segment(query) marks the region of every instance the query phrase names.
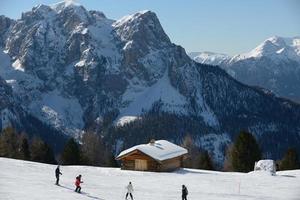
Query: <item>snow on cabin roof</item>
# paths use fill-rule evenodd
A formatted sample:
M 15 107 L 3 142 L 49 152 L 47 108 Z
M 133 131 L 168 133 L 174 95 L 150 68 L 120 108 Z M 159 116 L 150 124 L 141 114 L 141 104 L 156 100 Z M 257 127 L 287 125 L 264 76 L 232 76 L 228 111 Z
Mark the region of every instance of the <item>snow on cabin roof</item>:
M 151 157 L 156 160 L 161 161 L 177 157 L 185 154 L 189 152 L 185 149 L 179 146 L 165 140 L 158 140 L 151 144 L 151 143 L 134 146 L 128 149 L 121 152 L 117 157 L 117 159 L 122 157 L 127 154 L 131 153 L 133 151 L 138 150 Z

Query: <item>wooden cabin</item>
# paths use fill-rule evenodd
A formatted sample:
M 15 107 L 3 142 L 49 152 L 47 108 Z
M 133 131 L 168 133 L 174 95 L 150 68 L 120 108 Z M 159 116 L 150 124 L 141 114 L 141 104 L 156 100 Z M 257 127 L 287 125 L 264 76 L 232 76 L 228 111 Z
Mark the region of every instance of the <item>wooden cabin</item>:
M 156 141 L 152 140 L 147 144 L 143 144 L 135 146 L 121 152 L 115 159 L 122 161 L 121 169 L 126 170 L 149 171 L 162 172 L 166 172 L 175 170 L 182 167 L 182 163 L 185 156 L 188 153 L 187 150 L 179 146 L 165 140 L 160 140 Z

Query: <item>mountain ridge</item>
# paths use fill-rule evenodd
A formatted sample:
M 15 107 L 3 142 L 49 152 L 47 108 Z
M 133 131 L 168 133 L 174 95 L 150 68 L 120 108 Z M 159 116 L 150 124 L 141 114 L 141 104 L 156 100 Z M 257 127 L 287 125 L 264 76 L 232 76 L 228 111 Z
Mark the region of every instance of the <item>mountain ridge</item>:
M 299 143 L 299 105 L 276 97 L 261 90 L 240 83 L 232 78 L 223 70 L 218 67 L 199 64 L 190 59 L 182 47 L 172 43 L 161 25 L 155 13 L 148 11 L 142 11 L 117 20 L 107 19 L 103 13 L 98 11 L 89 11 L 80 5 L 62 6 L 55 12 L 50 6 L 40 5 L 23 14 L 21 19 L 12 22 L 0 16 L 0 22 L 6 21 L 11 23 L 0 23 L 0 38 L 2 38 L 1 54 L 6 61 L 0 64 L 0 75 L 12 89 L 16 102 L 29 113 L 48 125 L 65 134 L 79 139 L 86 129 L 96 131 L 104 136 L 116 152 L 135 143 L 141 143 L 153 136 L 181 143 L 186 134 L 191 133 L 199 147 L 209 150 L 210 153 L 220 164 L 224 158 L 224 149 L 235 137 L 238 131 L 246 128 L 255 135 L 262 145 L 269 143 L 274 144 L 286 137 L 280 148 L 264 147 L 264 153 L 278 158 L 287 146 Z M 165 126 L 156 125 L 163 122 Z M 147 131 L 143 130 L 150 125 Z M 273 138 L 269 139 L 271 133 Z
M 206 59 L 198 59 L 202 54 L 198 54 L 198 57 L 191 53 L 190 56 L 197 62 L 207 64 L 218 65 L 225 70 L 232 76 L 238 80 L 247 84 L 250 85 L 263 87 L 271 91 L 280 96 L 299 102 L 300 98 L 299 88 L 298 87 L 300 80 L 300 37 L 298 36 L 290 38 L 286 38 L 277 36 L 274 36 L 267 39 L 248 53 L 239 54 L 231 57 L 226 57 L 216 54 L 212 55 L 208 55 Z M 217 58 L 216 62 L 210 61 Z

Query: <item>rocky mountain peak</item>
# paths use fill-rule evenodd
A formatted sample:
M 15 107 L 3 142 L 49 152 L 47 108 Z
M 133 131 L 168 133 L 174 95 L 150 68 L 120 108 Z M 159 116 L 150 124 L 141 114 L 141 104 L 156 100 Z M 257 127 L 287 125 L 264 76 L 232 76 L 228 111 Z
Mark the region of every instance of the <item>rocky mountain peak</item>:
M 299 37 L 289 38 L 282 37 L 276 36 L 274 36 L 267 39 L 252 50 L 250 52 L 237 55 L 232 58 L 231 62 L 235 62 L 239 60 L 243 60 L 245 59 L 252 58 L 256 59 L 257 58 L 265 57 L 277 63 L 283 60 L 292 60 L 298 62 L 300 62 L 300 41 Z
M 180 141 L 186 132 L 193 131 L 198 144 L 207 149 L 211 149 L 216 157 L 221 158 L 223 154 L 219 151 L 230 139 L 234 132 L 245 128 L 258 135 L 273 132 L 277 135 L 286 133 L 282 122 L 286 122 L 294 133 L 299 126 L 299 106 L 293 105 L 288 108 L 284 107 L 282 100 L 271 97 L 251 87 L 241 84 L 230 77 L 222 70 L 216 67 L 197 64 L 190 59 L 183 48 L 172 43 L 164 31 L 155 13 L 148 11 L 143 11 L 124 17 L 117 21 L 106 19 L 104 14 L 98 11 L 87 11 L 84 7 L 63 2 L 52 6 L 39 5 L 23 15 L 20 19 L 10 25 L 4 22 L 2 26 L 5 33 L 4 43 L 1 49 L 0 75 L 7 83 L 11 87 L 16 100 L 28 113 L 54 128 L 75 137 L 81 134 L 83 130 L 95 126 L 99 130 L 110 127 L 122 119 L 138 119 L 142 118 L 151 112 L 155 114 L 166 113 L 173 119 L 179 119 L 175 129 L 166 130 L 163 125 L 161 130 L 155 132 L 156 136 Z M 115 140 L 126 141 L 123 136 L 115 136 Z M 136 138 L 140 139 L 143 134 L 139 134 Z M 275 110 L 279 117 L 274 117 Z M 142 132 L 137 129 L 136 134 Z
M 141 11 L 131 15 L 126 16 L 116 21 L 113 25 L 117 30 L 117 32 L 121 37 L 122 40 L 127 41 L 134 41 L 138 42 L 139 47 L 146 48 L 146 47 L 153 48 L 159 48 L 170 44 L 170 40 L 164 31 L 155 13 L 146 9 L 145 11 Z
M 82 6 L 81 5 L 73 0 L 64 0 L 66 1 L 59 2 L 52 5 L 51 6 L 52 9 L 59 13 L 60 12 L 64 11 L 66 9 L 76 9 L 80 8 L 81 10 Z

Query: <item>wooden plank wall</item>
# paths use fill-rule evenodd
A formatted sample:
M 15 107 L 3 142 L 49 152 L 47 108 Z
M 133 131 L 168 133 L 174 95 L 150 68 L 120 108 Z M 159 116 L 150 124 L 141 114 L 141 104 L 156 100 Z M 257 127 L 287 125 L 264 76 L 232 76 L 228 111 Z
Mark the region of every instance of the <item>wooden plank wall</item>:
M 129 156 L 125 156 L 121 159 L 122 163 L 121 169 L 130 170 L 136 170 L 135 167 L 135 159 L 139 159 L 146 160 L 148 168 L 147 171 L 159 172 L 160 171 L 166 171 L 166 172 L 175 170 L 181 167 L 182 165 L 183 156 L 178 157 L 166 160 L 160 163 L 155 160 L 147 155 L 137 150 L 128 155 Z

